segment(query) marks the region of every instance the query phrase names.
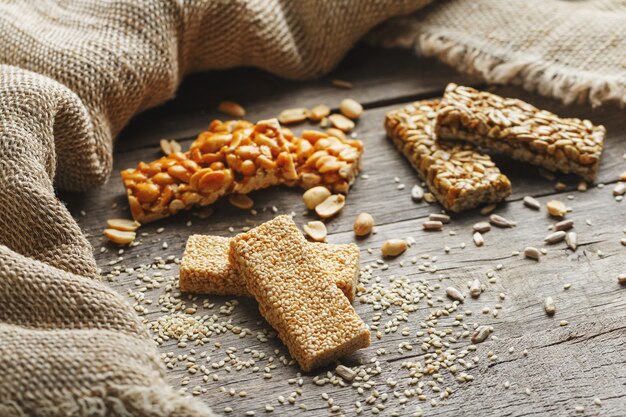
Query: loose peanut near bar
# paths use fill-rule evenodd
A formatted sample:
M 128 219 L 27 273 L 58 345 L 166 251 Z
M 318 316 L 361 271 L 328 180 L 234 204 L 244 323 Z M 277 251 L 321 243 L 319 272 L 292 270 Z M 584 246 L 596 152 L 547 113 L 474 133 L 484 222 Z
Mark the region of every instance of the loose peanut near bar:
M 145 223 L 157 220 L 195 206 L 208 206 L 226 194 L 246 194 L 252 191 L 278 184 L 297 185 L 307 189 L 322 184 L 334 192 L 346 193 L 358 173 L 363 146 L 360 141 L 335 138 L 324 132 L 304 131 L 301 138 L 295 137 L 291 131 L 280 127 L 277 120 L 273 119 L 255 124 L 244 121 L 212 122 L 208 131 L 201 133 L 191 146 L 189 152 L 176 152 L 150 163 L 140 162 L 136 169 L 122 170 L 122 178 L 127 191 L 131 212 L 135 220 Z
M 491 93 L 453 84 L 448 84 L 437 116 L 436 133 L 440 139 L 459 139 L 489 149 L 496 150 L 507 154 L 513 158 L 531 163 L 552 171 L 577 174 L 586 180 L 591 181 L 596 177 L 606 131 L 604 127 L 593 125 L 590 121 L 573 118 L 561 118 L 547 110 L 541 110 L 530 104 L 518 99 L 501 97 Z
M 274 219 L 246 233 L 240 234 L 231 240 L 231 258 L 239 274 L 245 279 L 248 289 L 258 302 L 260 312 L 273 327 L 303 370 L 308 371 L 328 363 L 337 358 L 353 352 L 370 344 L 370 333 L 347 299 L 334 283 L 333 274 L 325 269 L 319 258 L 306 250 L 306 241 L 289 216 L 279 216 Z
M 179 284 L 181 292 L 222 295 L 251 296 L 246 287 L 245 280 L 237 274 L 229 258 L 230 246 L 230 239 L 224 237 L 204 235 L 192 235 L 188 239 L 181 263 L 179 275 Z M 352 303 L 355 297 L 360 269 L 359 263 L 360 255 L 358 247 L 354 244 L 341 245 L 307 242 L 306 248 L 312 256 L 319 259 L 324 269 L 332 273 L 336 285 Z
M 386 115 L 385 126 L 388 134 L 396 146 L 411 163 L 440 203 L 448 210 L 456 212 L 473 208 L 483 204 L 499 202 L 511 194 L 511 184 L 507 177 L 502 174 L 489 157 L 476 151 L 473 147 L 466 145 L 437 143 L 434 136 L 434 124 L 439 106 L 439 100 L 427 100 L 416 102 L 404 108 L 390 112 Z

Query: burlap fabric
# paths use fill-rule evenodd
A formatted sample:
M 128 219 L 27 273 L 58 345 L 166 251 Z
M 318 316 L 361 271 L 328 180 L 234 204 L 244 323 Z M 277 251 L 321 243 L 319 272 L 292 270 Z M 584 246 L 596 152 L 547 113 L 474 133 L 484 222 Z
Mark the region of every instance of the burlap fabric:
M 566 102 L 589 102 L 595 106 L 610 102 L 622 106 L 626 104 L 626 8 L 624 0 L 527 0 L 521 1 L 476 0 L 471 1 L 440 1 L 411 16 L 393 19 L 369 36 L 373 41 L 384 45 L 414 48 L 418 54 L 436 57 L 462 71 L 476 75 L 491 83 L 516 84 L 546 96 L 554 97 Z
M 91 247 L 55 193 L 54 186 L 80 191 L 103 184 L 111 172 L 113 139 L 133 114 L 171 98 L 183 76 L 193 71 L 246 65 L 257 66 L 289 78 L 313 77 L 330 70 L 359 38 L 384 19 L 421 9 L 428 1 L 364 0 L 208 0 L 204 1 L 126 0 L 8 1 L 0 3 L 0 298 L 0 416 L 44 415 L 49 416 L 158 415 L 191 416 L 212 414 L 200 400 L 182 398 L 164 381 L 164 371 L 149 335 L 126 302 L 98 281 Z M 611 2 L 576 2 L 568 11 L 556 1 L 501 2 L 483 0 L 479 2 L 449 1 L 380 30 L 374 37 L 379 43 L 418 45 L 423 52 L 440 55 L 445 61 L 488 77 L 504 72 L 496 81 L 532 83 L 519 63 L 535 60 L 520 58 L 521 45 L 533 46 L 533 53 L 560 63 L 560 73 L 591 80 L 572 94 L 578 98 L 588 93 L 593 100 L 624 99 L 624 71 L 616 69 L 624 63 L 624 33 L 614 28 L 625 19 L 622 10 Z M 551 20 L 562 30 L 552 33 L 552 40 L 573 39 L 569 49 L 551 49 L 549 42 L 513 43 L 534 30 L 548 30 L 541 7 L 552 7 Z M 602 44 L 604 53 L 586 61 L 583 54 L 593 52 L 596 45 L 582 42 L 589 32 L 566 31 L 568 22 L 580 29 L 592 24 L 598 39 L 612 38 Z M 480 24 L 482 13 L 509 19 L 507 24 Z M 584 18 L 585 3 L 606 10 L 593 12 L 595 24 Z M 568 98 L 566 93 L 549 91 L 537 84 L 542 92 Z M 585 51 L 568 54 L 579 43 Z M 509 44 L 495 55 L 490 48 Z M 525 19 L 512 18 L 514 11 Z

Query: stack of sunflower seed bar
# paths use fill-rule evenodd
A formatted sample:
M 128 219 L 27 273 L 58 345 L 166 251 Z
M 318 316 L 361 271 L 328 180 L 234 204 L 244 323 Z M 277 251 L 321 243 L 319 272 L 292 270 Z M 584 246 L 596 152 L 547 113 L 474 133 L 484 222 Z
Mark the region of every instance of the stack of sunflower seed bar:
M 350 303 L 354 300 L 359 272 L 359 248 L 355 245 L 331 245 L 307 242 L 289 215 L 278 217 L 231 239 L 221 237 L 194 235 L 188 241 L 181 265 L 179 282 L 181 291 L 225 295 L 237 295 L 252 296 L 257 300 L 260 312 L 273 327 L 303 370 L 307 371 L 324 365 L 335 359 L 370 345 L 370 332 Z
M 596 126 L 587 120 L 560 118 L 552 113 L 537 108 L 518 99 L 505 98 L 486 92 L 478 91 L 472 88 L 449 84 L 441 101 L 435 100 L 418 101 L 404 108 L 389 112 L 384 122 L 388 134 L 398 149 L 407 157 L 439 202 L 448 210 L 456 212 L 503 200 L 511 193 L 511 182 L 503 175 L 487 155 L 480 153 L 474 146 L 502 152 L 513 158 L 525 161 L 553 171 L 577 174 L 587 181 L 593 181 L 597 174 L 605 133 L 604 126 Z
M 488 149 L 502 152 L 513 158 L 534 164 L 549 170 L 576 174 L 588 181 L 593 181 L 597 174 L 606 131 L 604 126 L 595 126 L 588 120 L 582 120 L 575 118 L 561 118 L 551 112 L 539 109 L 519 99 L 501 97 L 491 93 L 452 84 L 448 84 L 440 108 L 437 113 L 436 133 L 440 139 L 448 139 L 461 140 Z
M 396 146 L 412 164 L 437 199 L 445 209 L 456 212 L 473 208 L 480 205 L 501 201 L 511 193 L 511 184 L 507 177 L 502 174 L 488 155 L 479 153 L 471 146 L 459 144 L 444 144 L 437 141 L 434 134 L 435 122 L 440 105 L 438 100 L 427 100 L 416 102 L 404 108 L 390 112 L 386 115 L 385 126 L 388 134 Z
M 252 191 L 279 184 L 308 188 L 322 184 L 334 192 L 346 193 L 358 174 L 363 147 L 362 142 L 356 140 L 340 139 L 323 132 L 305 131 L 298 138 L 288 129 L 282 128 L 276 119 L 253 123 L 237 120 L 225 122 L 213 121 L 207 131 L 201 133 L 191 146 L 188 152 L 176 152 L 149 163 L 140 162 L 136 168 L 125 170 L 121 173 L 133 218 L 141 224 L 154 221 L 193 207 L 210 205 L 222 196 L 230 194 L 246 194 Z

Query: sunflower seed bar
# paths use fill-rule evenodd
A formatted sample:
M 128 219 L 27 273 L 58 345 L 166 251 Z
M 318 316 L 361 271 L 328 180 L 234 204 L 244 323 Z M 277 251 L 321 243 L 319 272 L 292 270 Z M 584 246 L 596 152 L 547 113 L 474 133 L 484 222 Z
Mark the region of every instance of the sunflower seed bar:
M 179 280 L 180 288 L 182 292 L 223 295 L 251 296 L 246 287 L 245 282 L 236 272 L 229 259 L 230 245 L 230 239 L 224 237 L 204 235 L 192 235 L 188 239 L 180 267 Z M 360 255 L 358 247 L 354 244 L 341 245 L 307 242 L 307 250 L 322 263 L 323 269 L 333 273 L 335 283 L 350 301 L 354 300 L 360 271 L 359 262 Z
M 237 271 L 245 280 L 248 289 L 258 302 L 260 312 L 273 327 L 303 370 L 308 371 L 326 364 L 337 358 L 351 353 L 370 344 L 370 333 L 348 300 L 336 285 L 332 272 L 325 270 L 319 258 L 307 250 L 307 243 L 290 216 L 279 216 L 274 219 L 245 233 L 238 235 L 231 240 L 231 260 Z
M 489 149 L 500 151 L 514 158 L 540 166 L 551 171 L 577 174 L 586 180 L 593 181 L 597 175 L 606 129 L 602 126 L 595 126 L 590 121 L 573 118 L 561 118 L 548 111 L 539 109 L 521 100 L 512 98 L 504 98 L 488 92 L 478 91 L 472 88 L 449 84 L 446 89 L 437 117 L 436 132 L 440 139 L 459 139 Z
M 511 184 L 507 177 L 500 172 L 488 155 L 481 154 L 471 146 L 459 144 L 438 143 L 434 136 L 434 124 L 439 106 L 439 100 L 425 100 L 416 102 L 402 109 L 391 111 L 386 115 L 385 126 L 388 135 L 397 147 L 411 163 L 432 192 L 445 209 L 456 212 L 473 208 L 483 204 L 499 202 L 511 194 Z
M 305 131 L 301 138 L 295 137 L 290 130 L 281 128 L 276 119 L 260 122 L 255 125 L 245 121 L 212 122 L 208 130 L 200 134 L 191 146 L 189 152 L 175 152 L 150 163 L 139 162 L 137 168 L 124 170 L 121 174 L 127 193 L 131 212 L 135 220 L 145 223 L 157 220 L 195 206 L 208 206 L 226 194 L 243 194 L 277 184 L 298 185 L 307 188 L 317 185 L 324 185 L 335 192 L 347 192 L 358 172 L 362 148 L 361 141 L 339 139 L 322 132 Z

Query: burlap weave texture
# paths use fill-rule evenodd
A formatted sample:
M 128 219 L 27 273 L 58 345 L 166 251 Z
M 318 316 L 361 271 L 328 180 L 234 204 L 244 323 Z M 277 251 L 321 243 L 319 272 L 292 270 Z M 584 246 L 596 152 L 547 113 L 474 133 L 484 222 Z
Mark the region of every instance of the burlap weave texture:
M 111 174 L 113 139 L 134 114 L 172 98 L 182 78 L 192 72 L 241 66 L 255 66 L 292 79 L 310 78 L 328 72 L 357 40 L 382 21 L 421 9 L 431 0 L 119 0 L 107 2 L 96 0 L 0 1 L 0 248 L 0 371 L 0 415 L 102 416 L 212 415 L 200 400 L 183 398 L 165 382 L 163 368 L 150 337 L 128 304 L 98 280 L 91 247 L 62 203 L 55 197 L 55 187 L 79 191 L 103 184 Z M 490 0 L 468 1 L 443 1 L 382 28 L 371 37 L 382 44 L 410 46 L 491 81 L 516 83 L 565 100 L 626 101 L 626 46 L 625 35 L 626 19 L 624 2 L 603 0 L 570 2 L 552 0 L 520 2 Z M 526 35 L 551 29 L 554 42 L 567 39 L 565 47 L 551 49 L 549 43 L 528 43 Z M 531 57 L 517 54 L 525 45 L 532 47 Z M 586 59 L 582 49 L 594 51 L 593 59 Z M 551 15 L 553 26 L 546 26 L 544 16 Z M 494 27 L 495 19 L 508 20 Z M 603 54 L 594 53 L 600 45 Z

